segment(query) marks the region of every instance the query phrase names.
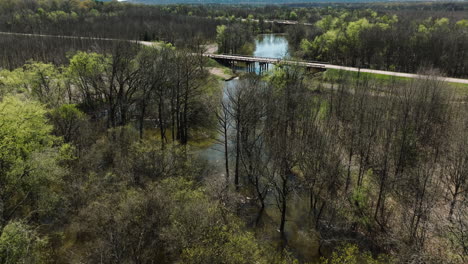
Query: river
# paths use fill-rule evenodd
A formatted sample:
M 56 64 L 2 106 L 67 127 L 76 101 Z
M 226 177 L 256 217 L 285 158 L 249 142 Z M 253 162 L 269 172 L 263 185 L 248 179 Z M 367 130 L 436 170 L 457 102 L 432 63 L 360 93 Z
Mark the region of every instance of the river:
M 302 230 L 308 225 L 303 221 L 308 218 L 304 216 L 304 212 L 308 212 L 309 205 L 307 204 L 308 198 L 300 194 L 291 197 L 288 208 L 288 222 L 286 226 L 286 234 L 288 241 L 295 249 L 294 255 L 301 259 L 314 262 L 319 260 L 319 238 L 316 232 L 308 230 Z M 274 58 L 284 58 L 289 56 L 289 45 L 286 36 L 274 34 L 265 34 L 256 36 L 254 56 Z M 225 169 L 224 150 L 222 145 L 215 144 L 210 147 L 202 151 L 201 154 L 213 167 L 213 172 L 223 179 L 225 178 Z M 267 206 L 263 215 L 264 221 L 268 227 L 264 228 L 262 232 L 265 232 L 279 243 L 280 239 L 276 231 L 277 225 L 278 212 L 276 206 Z M 224 83 L 223 92 L 223 100 L 228 101 L 229 91 L 236 89 L 239 79 L 233 79 Z M 231 150 L 230 159 L 231 178 L 230 181 L 233 182 L 233 170 L 234 166 L 233 162 L 234 158 L 232 151 L 234 142 L 234 132 L 231 123 L 230 135 L 229 146 Z M 274 204 L 275 200 L 271 197 L 267 198 L 268 204 Z M 253 208 L 252 216 L 257 213 L 258 208 Z M 219 135 L 219 139 L 222 143 L 224 139 L 223 135 Z M 260 72 L 258 63 L 256 66 L 256 73 Z M 245 71 L 245 68 L 235 68 L 239 71 Z M 270 64 L 269 69 L 271 70 L 275 67 Z
M 254 56 L 273 58 L 283 58 L 289 56 L 289 44 L 287 40 L 285 35 L 277 34 L 261 34 L 256 37 L 255 42 L 255 49 L 253 55 Z M 215 167 L 217 171 L 224 176 L 224 157 L 223 150 L 221 145 L 214 144 L 214 145 L 202 151 L 201 155 L 207 160 Z M 223 100 L 227 100 L 228 95 L 228 91 L 235 88 L 238 82 L 238 79 L 233 79 L 224 83 L 223 92 Z M 258 63 L 256 65 L 256 72 L 258 73 L 260 70 Z M 240 67 L 235 70 L 241 71 L 245 71 L 245 68 Z M 273 65 L 270 65 L 269 70 L 273 69 Z

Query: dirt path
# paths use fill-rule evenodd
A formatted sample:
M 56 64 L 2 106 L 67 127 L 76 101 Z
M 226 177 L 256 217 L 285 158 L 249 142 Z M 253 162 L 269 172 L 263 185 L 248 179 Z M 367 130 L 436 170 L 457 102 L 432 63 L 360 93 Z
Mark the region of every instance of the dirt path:
M 223 69 L 221 68 L 211 67 L 209 67 L 207 68 L 210 73 L 225 80 L 233 79 L 231 78 L 234 76 L 225 73 Z
M 209 54 L 215 54 L 218 50 L 218 45 L 216 44 L 210 44 L 205 46 L 206 48 L 206 53 Z

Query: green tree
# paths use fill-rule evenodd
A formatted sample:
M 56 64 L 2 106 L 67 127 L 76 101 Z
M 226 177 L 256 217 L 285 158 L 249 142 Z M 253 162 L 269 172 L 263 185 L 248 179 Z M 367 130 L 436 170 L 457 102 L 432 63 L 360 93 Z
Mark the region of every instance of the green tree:
M 10 95 L 15 94 L 21 92 L 25 92 L 25 88 L 27 83 L 27 79 L 25 74 L 23 70 L 21 69 L 17 69 L 13 71 L 4 70 L 0 70 L 0 99 L 4 96 L 10 94 Z
M 73 140 L 77 135 L 81 124 L 82 126 L 82 122 L 86 120 L 86 115 L 81 111 L 73 104 L 64 104 L 57 108 L 52 110 L 50 113 L 50 118 L 54 126 L 54 131 L 58 136 L 62 136 L 65 142 L 69 142 Z
M 136 94 L 139 87 L 137 76 L 140 70 L 135 60 L 135 56 L 139 47 L 126 42 L 124 43 L 118 43 L 111 55 L 105 55 L 93 53 L 78 52 L 70 61 L 70 65 L 68 69 L 68 73 L 76 86 L 82 101 L 82 105 L 86 112 L 94 113 L 106 111 L 108 127 L 113 127 L 126 125 L 129 120 L 129 113 L 136 100 Z
M 46 211 L 45 207 L 51 206 L 48 202 L 57 198 L 48 188 L 57 183 L 62 172 L 56 162 L 59 158 L 59 152 L 52 148 L 57 139 L 50 134 L 52 130 L 52 126 L 48 124 L 45 115 L 46 111 L 43 106 L 36 102 L 7 95 L 0 103 L 0 235 L 3 228 L 10 220 L 23 213 L 32 216 L 38 216 Z
M 64 79 L 61 74 L 59 68 L 53 65 L 40 62 L 32 62 L 25 65 L 24 69 L 25 74 L 27 78 L 27 85 L 32 95 L 38 100 L 42 103 L 48 105 L 46 106 L 55 107 L 59 105 L 65 101 L 69 96 L 65 84 Z
M 0 263 L 4 264 L 15 263 L 46 263 L 46 253 L 47 240 L 40 237 L 36 231 L 26 224 L 18 221 L 15 221 L 8 224 L 0 237 Z
M 297 20 L 298 16 L 296 12 L 295 11 L 291 11 L 289 15 L 289 19 L 293 20 Z
M 322 258 L 321 264 L 390 264 L 395 262 L 387 256 L 383 255 L 378 256 L 375 260 L 369 252 L 364 252 L 360 251 L 356 245 L 350 244 L 346 244 L 339 247 L 333 252 L 331 257 L 327 258 Z
M 259 245 L 252 234 L 225 226 L 218 226 L 213 228 L 211 232 L 202 240 L 200 244 L 193 247 L 188 248 L 183 251 L 182 257 L 183 263 L 191 264 L 216 263 L 242 264 L 257 263 L 268 263 L 261 255 L 261 249 Z
M 228 28 L 224 25 L 219 25 L 221 26 L 217 26 L 216 30 L 217 34 L 216 39 L 218 46 L 218 52 L 222 53 L 226 52 L 227 44 L 226 28 Z

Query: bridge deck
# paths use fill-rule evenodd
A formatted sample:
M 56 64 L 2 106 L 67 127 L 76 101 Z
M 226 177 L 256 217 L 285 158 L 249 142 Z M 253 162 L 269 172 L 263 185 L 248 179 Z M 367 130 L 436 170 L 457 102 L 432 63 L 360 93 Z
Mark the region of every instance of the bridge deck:
M 290 65 L 297 65 L 302 67 L 315 68 L 326 68 L 324 63 L 316 62 L 311 62 L 297 61 L 280 59 L 276 58 L 260 57 L 237 55 L 213 54 L 203 54 L 204 56 L 209 58 L 216 59 L 236 61 L 245 62 L 249 62 L 253 63 L 254 62 L 263 63 L 276 64 L 280 63 Z

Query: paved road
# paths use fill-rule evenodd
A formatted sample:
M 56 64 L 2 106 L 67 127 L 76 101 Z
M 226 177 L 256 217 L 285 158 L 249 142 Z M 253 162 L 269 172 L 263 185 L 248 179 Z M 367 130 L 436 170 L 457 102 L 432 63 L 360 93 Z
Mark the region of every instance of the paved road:
M 423 78 L 427 77 L 427 76 L 416 74 L 386 71 L 361 68 L 350 67 L 335 65 L 326 64 L 325 67 L 327 69 L 346 70 L 345 71 L 359 72 L 357 71 L 368 73 L 385 75 L 390 76 L 400 77 L 411 78 Z M 437 79 L 448 82 L 453 83 L 468 84 L 468 79 L 454 78 L 438 76 L 436 76 Z
M 305 23 L 292 20 L 264 20 L 264 23 L 269 23 L 285 25 L 301 25 L 308 26 L 312 26 L 315 24 L 309 23 Z M 251 21 L 259 23 L 261 21 L 258 19 L 246 19 L 245 18 L 241 19 L 242 22 L 246 22 Z
M 24 36 L 35 37 L 43 37 L 54 38 L 75 39 L 90 40 L 111 41 L 125 41 L 137 43 L 147 46 L 155 46 L 158 44 L 157 43 L 146 41 L 128 40 L 124 39 L 106 38 L 90 37 L 70 36 L 55 35 L 41 34 L 18 33 L 11 32 L 0 32 L 0 35 Z
M 366 73 L 378 74 L 390 76 L 410 78 L 422 78 L 427 77 L 422 75 L 407 73 L 377 70 L 361 68 L 342 66 L 316 62 L 298 61 L 284 60 L 272 58 L 253 57 L 249 56 L 229 55 L 206 53 L 205 56 L 213 58 L 221 58 L 253 62 L 264 62 L 273 64 L 282 62 L 289 64 L 295 64 L 307 67 L 318 68 L 332 69 L 356 72 L 360 71 Z M 14 33 L 8 32 L 0 32 L 0 35 L 14 35 L 19 36 L 42 37 L 67 38 L 68 39 L 87 39 L 109 41 L 127 41 L 141 44 L 147 46 L 158 46 L 158 44 L 153 42 L 132 40 L 128 40 L 108 38 L 81 37 L 73 36 L 63 36 L 39 34 Z M 468 79 L 453 78 L 437 76 L 437 79 L 448 82 L 453 83 L 468 84 Z

